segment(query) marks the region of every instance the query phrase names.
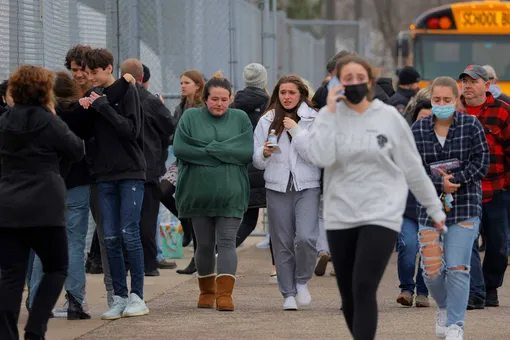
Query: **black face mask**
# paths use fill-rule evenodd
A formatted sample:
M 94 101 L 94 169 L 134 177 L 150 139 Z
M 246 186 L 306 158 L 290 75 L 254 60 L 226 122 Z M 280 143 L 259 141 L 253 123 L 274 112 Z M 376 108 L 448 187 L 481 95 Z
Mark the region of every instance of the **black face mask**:
M 345 88 L 345 96 L 348 101 L 353 104 L 359 104 L 367 95 L 369 91 L 367 82 L 362 84 L 352 85 L 346 85 Z

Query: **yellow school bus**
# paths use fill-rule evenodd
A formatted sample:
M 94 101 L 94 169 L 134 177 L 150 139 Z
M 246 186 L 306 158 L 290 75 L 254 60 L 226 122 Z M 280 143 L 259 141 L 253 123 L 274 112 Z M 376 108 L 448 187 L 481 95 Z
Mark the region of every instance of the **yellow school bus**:
M 439 76 L 449 76 L 457 79 L 458 75 L 470 64 L 491 65 L 495 69 L 502 91 L 510 95 L 510 2 L 496 1 L 483 1 L 461 2 L 434 8 L 420 15 L 408 31 L 400 32 L 397 47 L 398 66 L 407 65 L 413 65 L 422 76 L 423 81 L 422 85 L 426 86 L 430 81 Z

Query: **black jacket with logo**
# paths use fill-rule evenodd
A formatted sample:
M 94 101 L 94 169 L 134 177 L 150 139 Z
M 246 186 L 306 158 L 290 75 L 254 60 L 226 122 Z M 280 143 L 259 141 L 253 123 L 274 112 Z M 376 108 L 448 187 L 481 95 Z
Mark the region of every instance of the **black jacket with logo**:
M 94 101 L 91 107 L 95 112 L 93 136 L 87 143 L 87 157 L 90 163 L 91 172 L 97 182 L 124 180 L 146 180 L 146 163 L 142 149 L 141 134 L 143 125 L 141 105 L 136 87 L 122 78 L 103 91 L 104 95 Z
M 246 87 L 244 90 L 238 91 L 231 106 L 233 108 L 239 109 L 246 112 L 252 124 L 253 130 L 255 129 L 260 118 L 264 113 L 268 106 L 269 102 L 269 96 L 261 89 L 253 87 Z M 266 195 L 264 175 L 264 171 L 257 169 L 251 164 L 248 165 L 248 171 L 250 184 L 250 188 L 249 208 L 260 208 L 266 206 Z
M 160 99 L 151 93 L 141 85 L 137 85 L 139 96 L 143 111 L 143 133 L 142 135 L 143 149 L 147 168 L 146 173 L 146 182 L 159 182 L 159 178 L 165 174 L 166 170 L 165 163 L 168 156 L 168 148 L 170 144 L 170 140 L 175 128 L 172 122 L 171 113 L 161 101 Z
M 403 89 L 399 87 L 398 87 L 395 94 L 394 94 L 386 104 L 394 106 L 404 117 L 405 114 L 405 109 L 411 99 L 415 96 L 416 92 L 413 90 Z
M 60 158 L 66 158 L 74 162 L 79 161 L 84 155 L 83 141 L 73 133 L 65 123 L 46 108 L 41 106 L 23 105 L 16 105 L 0 117 L 0 155 L 2 162 L 2 175 L 0 179 L 0 227 L 16 228 L 46 226 L 66 226 L 66 187 L 63 179 L 60 174 Z

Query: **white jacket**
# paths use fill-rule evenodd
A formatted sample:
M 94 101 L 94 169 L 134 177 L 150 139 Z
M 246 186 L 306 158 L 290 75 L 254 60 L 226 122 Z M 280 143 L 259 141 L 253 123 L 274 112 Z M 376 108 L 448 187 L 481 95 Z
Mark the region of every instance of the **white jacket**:
M 288 185 L 290 173 L 292 173 L 295 190 L 300 191 L 307 189 L 320 187 L 320 180 L 321 174 L 320 169 L 312 164 L 308 155 L 307 149 L 310 133 L 309 131 L 318 113 L 303 102 L 298 109 L 297 114 L 301 118 L 296 127 L 288 131 L 292 137 L 291 141 L 285 129 L 278 142 L 281 153 L 274 153 L 266 159 L 263 154 L 264 145 L 268 138 L 269 130 L 271 124 L 274 118 L 274 109 L 268 112 L 260 118 L 254 133 L 254 148 L 253 163 L 256 168 L 264 170 L 265 188 L 280 192 L 286 192 Z
M 424 167 L 411 130 L 405 119 L 395 108 L 375 99 L 370 106 L 363 114 L 353 111 L 343 101 L 339 102 L 335 113 L 329 113 L 327 106 L 321 110 L 311 130 L 308 146 L 311 161 L 318 166 L 324 167 L 324 218 L 326 230 L 340 230 L 369 225 L 378 225 L 400 232 L 409 188 L 421 204 L 427 208 L 428 215 L 435 221 L 441 221 L 446 218 L 443 207 L 435 188 Z

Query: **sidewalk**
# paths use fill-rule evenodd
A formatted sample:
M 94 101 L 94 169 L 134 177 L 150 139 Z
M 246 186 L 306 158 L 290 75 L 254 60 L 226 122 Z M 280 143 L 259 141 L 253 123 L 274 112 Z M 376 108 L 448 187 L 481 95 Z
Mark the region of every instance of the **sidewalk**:
M 282 312 L 281 307 L 283 301 L 277 286 L 268 283 L 271 266 L 269 251 L 247 246 L 240 251 L 238 279 L 234 296 L 236 311 L 232 313 L 222 313 L 211 310 L 201 310 L 196 308 L 198 289 L 195 277 L 179 276 L 173 271 L 162 271 L 162 277 L 147 279 L 146 290 L 150 316 L 106 322 L 99 320 L 100 313 L 104 311 L 104 294 L 99 275 L 89 276 L 88 295 L 93 314 L 93 321 L 51 320 L 47 340 L 66 340 L 78 338 L 82 340 L 106 339 L 111 340 L 141 339 L 162 340 L 188 338 L 199 340 L 222 339 L 351 339 L 339 309 L 340 301 L 334 278 L 329 276 L 313 278 L 310 289 L 314 300 L 311 308 L 294 312 Z M 377 339 L 388 340 L 425 340 L 434 339 L 434 308 L 417 309 L 401 307 L 395 303 L 398 290 L 395 253 L 379 289 L 379 326 Z M 501 307 L 468 312 L 465 340 L 478 340 L 482 339 L 503 340 L 510 338 L 510 289 L 508 284 L 500 290 Z M 249 237 L 249 244 L 253 245 L 262 239 L 258 237 Z M 179 266 L 185 265 L 188 260 L 181 260 Z M 505 278 L 510 279 L 510 274 Z

